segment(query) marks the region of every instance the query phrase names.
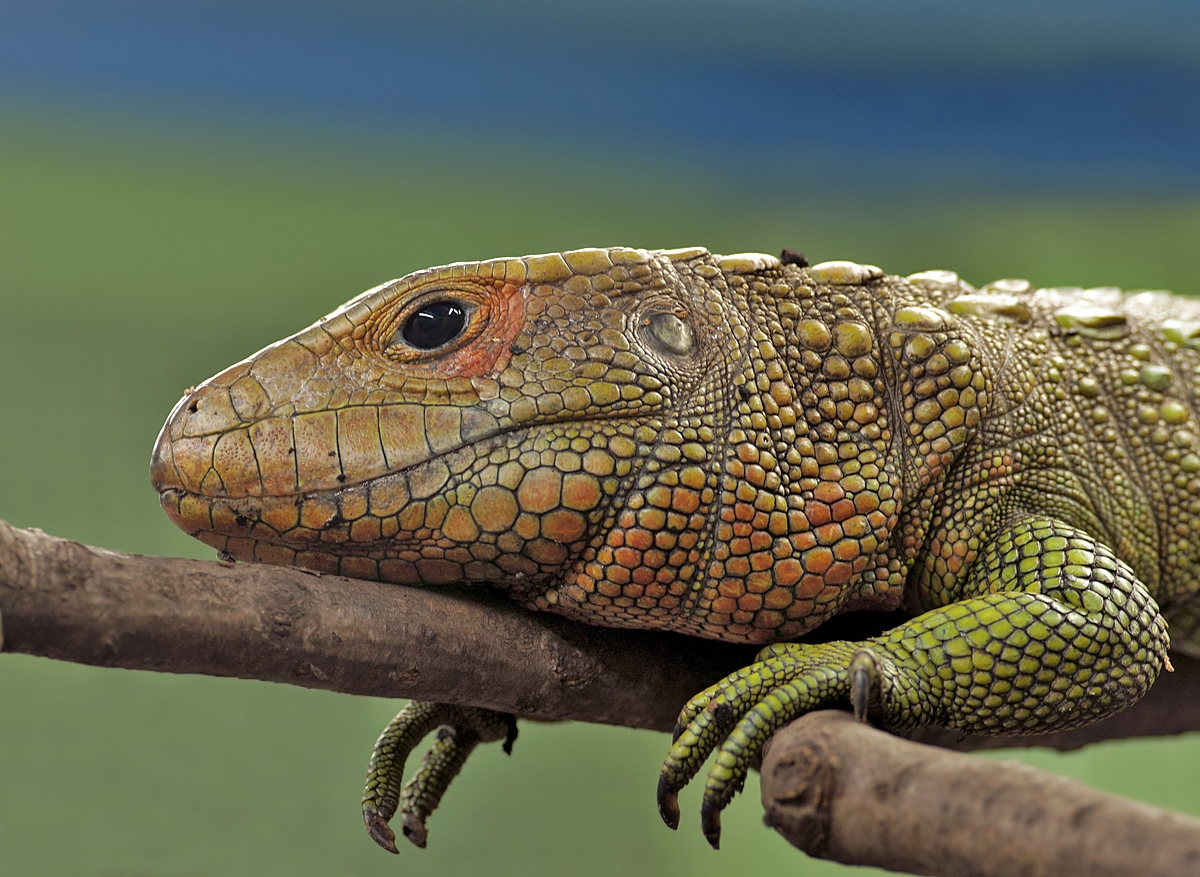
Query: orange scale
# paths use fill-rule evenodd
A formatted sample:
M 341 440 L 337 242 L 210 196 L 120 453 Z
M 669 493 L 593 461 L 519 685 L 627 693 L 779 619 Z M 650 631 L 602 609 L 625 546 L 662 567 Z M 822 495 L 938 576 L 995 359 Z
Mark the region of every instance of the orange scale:
M 774 610 L 785 609 L 793 603 L 794 599 L 790 591 L 780 587 L 776 587 L 767 591 L 763 596 L 763 604 L 765 608 Z
M 639 511 L 637 516 L 638 526 L 643 529 L 655 532 L 661 531 L 666 526 L 666 514 L 663 510 L 654 508 L 646 508 Z
M 823 590 L 825 586 L 825 581 L 820 575 L 810 574 L 804 577 L 795 592 L 797 597 L 806 599 L 813 598 Z
M 677 537 L 674 533 L 664 530 L 656 533 L 654 537 L 654 544 L 656 548 L 665 551 L 669 551 L 675 547 L 677 543 Z
M 611 598 L 619 596 L 623 593 L 623 587 L 614 582 L 608 581 L 602 581 L 597 584 L 597 590 L 599 594 L 605 597 Z
M 746 590 L 750 591 L 755 594 L 765 594 L 774 584 L 773 578 L 766 572 L 751 572 L 749 576 L 746 576 Z
M 755 517 L 756 511 L 753 505 L 745 502 L 740 502 L 734 505 L 734 515 L 736 520 L 746 522 L 752 521 Z
M 774 629 L 780 627 L 785 621 L 784 616 L 779 612 L 767 610 L 759 611 L 754 620 L 754 625 L 759 628 L 766 629 Z
M 750 535 L 750 543 L 752 548 L 756 551 L 762 551 L 770 548 L 773 542 L 772 534 L 765 530 L 760 529 L 753 531 Z
M 737 599 L 737 603 L 740 610 L 750 612 L 759 610 L 762 606 L 762 598 L 761 594 L 747 593 Z
M 729 574 L 737 576 L 746 576 L 751 572 L 748 557 L 735 557 L 729 559 L 726 564 L 726 568 Z
M 833 563 L 832 551 L 826 547 L 817 547 L 806 551 L 802 558 L 803 565 L 809 573 L 819 575 L 825 573 Z
M 642 552 L 630 547 L 618 549 L 612 553 L 615 561 L 619 566 L 627 569 L 631 569 L 641 564 L 642 556 Z
M 760 457 L 758 449 L 752 444 L 744 442 L 738 445 L 735 450 L 738 460 L 744 463 L 754 463 L 758 461 Z
M 844 489 L 837 481 L 822 481 L 814 491 L 814 498 L 820 502 L 828 504 L 842 499 L 845 495 Z
M 843 499 L 836 502 L 832 505 L 831 510 L 834 520 L 839 521 L 844 521 L 853 516 L 856 512 L 853 502 L 848 499 Z
M 790 619 L 806 619 L 810 617 L 814 610 L 814 603 L 810 600 L 798 600 L 785 609 L 785 616 Z
M 734 627 L 743 627 L 742 634 L 748 633 L 752 628 L 749 622 L 752 622 L 754 615 L 752 611 L 737 609 L 732 614 L 732 619 L 734 623 L 728 627 L 732 631 Z
M 700 505 L 700 494 L 696 491 L 684 488 L 674 488 L 672 495 L 671 507 L 676 511 L 685 514 L 691 514 L 697 511 Z
M 792 536 L 789 541 L 795 551 L 802 552 L 813 547 L 817 544 L 817 540 L 815 532 L 805 532 Z
M 689 519 L 686 515 L 674 511 L 667 514 L 667 528 L 673 531 L 680 531 L 687 528 Z
M 843 585 L 849 582 L 853 577 L 854 570 L 850 564 L 844 561 L 838 561 L 833 563 L 824 575 L 826 582 L 833 585 Z
M 833 546 L 833 553 L 835 558 L 840 561 L 851 562 L 860 556 L 860 546 L 858 542 L 852 539 L 842 539 Z
M 879 507 L 880 501 L 878 495 L 872 492 L 862 492 L 854 495 L 854 504 L 856 509 L 859 513 L 864 514 L 874 511 Z
M 766 471 L 760 466 L 755 464 L 746 467 L 745 478 L 749 483 L 759 487 L 764 487 L 766 479 Z
M 651 548 L 654 543 L 654 533 L 644 529 L 637 528 L 629 530 L 626 534 L 625 539 L 626 545 L 633 549 L 643 551 Z
M 720 581 L 717 587 L 718 592 L 721 596 L 735 598 L 739 597 L 745 593 L 745 584 L 743 580 L 739 579 L 731 579 L 727 578 Z
M 653 583 L 655 580 L 655 570 L 644 566 L 633 569 L 631 578 L 634 585 L 643 586 Z
M 867 519 L 864 515 L 855 515 L 842 522 L 843 531 L 847 536 L 854 537 L 862 537 L 868 535 L 871 531 L 869 523 Z
M 598 580 L 602 582 L 606 580 L 622 586 L 628 583 L 631 579 L 631 574 L 629 569 L 621 566 L 612 566 L 607 569 L 604 577 Z
M 350 532 L 351 540 L 357 542 L 370 542 L 379 540 L 381 535 L 381 529 L 379 520 L 374 518 L 368 518 L 364 517 L 357 520 L 351 525 Z
M 559 510 L 543 515 L 540 534 L 545 538 L 564 543 L 571 543 L 581 538 L 587 530 L 587 520 L 577 512 L 565 510 Z
M 580 511 L 589 511 L 599 505 L 603 496 L 603 492 L 599 482 L 595 477 L 587 474 L 575 473 L 566 476 L 563 481 L 562 496 L 562 502 L 566 507 Z
M 797 510 L 791 510 L 787 513 L 788 527 L 789 532 L 802 532 L 810 529 L 811 523 L 804 511 Z
M 714 613 L 719 613 L 727 616 L 736 610 L 737 606 L 735 599 L 728 597 L 719 597 L 712 602 L 711 607 Z M 713 621 L 717 620 L 714 616 Z
M 750 555 L 750 561 L 751 569 L 757 572 L 763 572 L 772 569 L 775 563 L 775 558 L 768 552 L 756 552 Z
M 773 570 L 775 583 L 784 588 L 789 588 L 796 584 L 804 573 L 804 569 L 799 560 L 792 558 L 787 558 L 775 564 Z
M 749 538 L 736 538 L 731 541 L 729 546 L 732 554 L 736 556 L 741 556 L 748 555 L 751 550 L 751 544 Z
M 805 513 L 808 521 L 810 525 L 815 527 L 829 523 L 832 519 L 832 514 L 829 506 L 821 502 L 813 501 L 806 504 Z

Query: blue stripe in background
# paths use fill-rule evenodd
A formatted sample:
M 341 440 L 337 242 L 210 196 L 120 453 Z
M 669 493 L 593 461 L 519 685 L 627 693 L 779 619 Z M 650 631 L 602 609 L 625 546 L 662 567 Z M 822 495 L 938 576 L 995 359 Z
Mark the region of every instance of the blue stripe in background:
M 8 4 L 0 12 L 0 95 L 96 105 L 119 101 L 151 113 L 165 106 L 253 115 L 264 121 L 294 122 L 369 138 L 434 131 L 509 150 L 594 152 L 720 163 L 730 173 L 757 180 L 784 174 L 803 183 L 836 185 L 846 179 L 906 186 L 1018 187 L 1055 190 L 1189 192 L 1200 189 L 1200 19 L 1192 3 L 1005 4 L 1006 13 L 936 2 L 906 4 L 750 2 L 737 7 L 659 2 L 608 5 L 451 3 L 395 9 L 383 4 L 172 4 L 63 2 Z

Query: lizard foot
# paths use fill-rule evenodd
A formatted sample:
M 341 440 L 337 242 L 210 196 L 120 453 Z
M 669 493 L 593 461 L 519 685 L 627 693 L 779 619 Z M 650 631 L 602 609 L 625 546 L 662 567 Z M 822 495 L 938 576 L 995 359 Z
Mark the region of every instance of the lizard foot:
M 713 750 L 717 750 L 716 761 L 708 773 L 700 815 L 704 835 L 715 849 L 719 846 L 721 811 L 742 788 L 748 772 L 772 733 L 803 713 L 841 701 L 851 701 L 858 718 L 865 720 L 868 705 L 877 702 L 884 683 L 883 668 L 891 664 L 884 656 L 860 643 L 835 642 L 820 645 L 786 644 L 768 647 L 758 654 L 756 663 L 736 672 L 692 698 L 681 713 L 675 729 L 673 745 L 662 767 L 658 789 L 658 808 L 665 823 L 674 830 L 679 823 L 678 791 L 696 775 Z
M 513 715 L 490 710 L 413 700 L 386 727 L 376 743 L 368 768 L 362 803 L 363 816 L 369 834 L 384 849 L 398 854 L 390 821 L 399 810 L 403 835 L 417 846 L 424 849 L 427 839 L 426 819 L 434 812 L 450 783 L 478 743 L 504 740 L 503 749 L 509 754 L 518 732 Z M 408 782 L 402 785 L 404 766 L 408 756 L 422 738 L 436 728 L 438 737 L 423 757 L 421 765 Z

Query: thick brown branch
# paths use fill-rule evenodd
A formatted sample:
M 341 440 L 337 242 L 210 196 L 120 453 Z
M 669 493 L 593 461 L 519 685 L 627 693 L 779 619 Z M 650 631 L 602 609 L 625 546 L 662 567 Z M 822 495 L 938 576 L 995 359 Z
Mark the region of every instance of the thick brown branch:
M 762 767 L 762 798 L 767 821 L 792 844 L 814 856 L 854 865 L 871 865 L 929 875 L 972 875 L 976 877 L 1103 877 L 1107 875 L 1176 875 L 1200 873 L 1200 821 L 1088 788 L 1083 784 L 1017 763 L 982 760 L 899 739 L 854 721 L 845 713 L 826 711 L 806 715 L 773 736 Z
M 130 555 L 95 548 L 0 523 L 0 604 L 5 650 L 105 666 L 250 678 L 370 695 L 419 698 L 494 708 L 540 719 L 568 719 L 668 730 L 685 699 L 752 658 L 753 650 L 670 635 L 593 628 L 545 614 L 527 613 L 486 591 L 470 598 L 273 567 Z M 793 843 L 817 856 L 933 874 L 1118 874 L 1122 862 L 1137 861 L 1133 872 L 1178 873 L 1182 855 L 1200 855 L 1197 822 L 1107 796 L 1020 765 L 966 759 L 865 728 L 836 713 L 818 713 L 779 732 L 764 764 L 763 795 L 769 818 Z M 1200 727 L 1200 662 L 1181 658 L 1141 704 L 1112 720 L 1068 734 L 1021 740 L 958 739 L 951 733 L 927 729 L 919 735 L 943 746 L 964 749 L 1035 742 L 1068 749 L 1111 736 L 1175 733 Z
M 315 574 L 296 569 L 133 555 L 96 548 L 0 523 L 0 606 L 5 650 L 95 665 L 259 679 L 359 694 L 427 699 L 494 708 L 540 719 L 570 719 L 669 731 L 682 704 L 693 694 L 752 659 L 754 648 L 725 645 L 680 636 L 589 627 L 546 614 L 527 613 L 484 589 L 469 599 L 449 594 Z M 914 737 L 958 749 L 1037 744 L 1069 749 L 1108 737 L 1169 734 L 1200 728 L 1200 662 L 1177 656 L 1175 674 L 1166 674 L 1139 705 L 1112 719 L 1078 731 L 1042 738 L 959 738 L 953 733 L 927 728 Z

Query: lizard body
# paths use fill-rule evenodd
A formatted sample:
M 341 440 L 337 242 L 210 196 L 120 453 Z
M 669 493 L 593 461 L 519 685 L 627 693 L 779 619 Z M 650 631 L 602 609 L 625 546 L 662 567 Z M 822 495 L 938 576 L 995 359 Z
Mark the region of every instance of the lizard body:
M 1034 288 L 1008 279 L 975 289 L 944 270 L 896 278 L 868 265 L 677 250 L 610 248 L 449 265 L 371 289 L 312 326 L 215 376 L 181 400 L 158 438 L 151 477 L 176 524 L 234 559 L 291 565 L 408 585 L 487 581 L 523 605 L 598 625 L 657 629 L 766 646 L 757 663 L 702 692 L 685 707 L 660 781 L 660 808 L 670 825 L 678 821 L 675 795 L 717 747 L 702 809 L 705 834 L 716 844 L 720 814 L 771 731 L 805 710 L 844 700 L 893 729 L 933 723 L 983 733 L 1039 733 L 1095 721 L 1137 700 L 1168 663 L 1166 618 L 1185 650 L 1200 624 L 1200 305 L 1160 292 Z M 474 743 L 513 733 L 486 712 L 419 704 L 396 719 L 378 745 L 363 806 L 373 835 L 390 845 L 386 824 L 402 795 L 406 834 L 423 845 L 425 819 Z M 916 617 L 877 638 L 813 646 L 787 642 L 845 611 L 899 608 Z M 406 790 L 398 792 L 399 771 L 416 735 L 440 723 L 454 726 Z

